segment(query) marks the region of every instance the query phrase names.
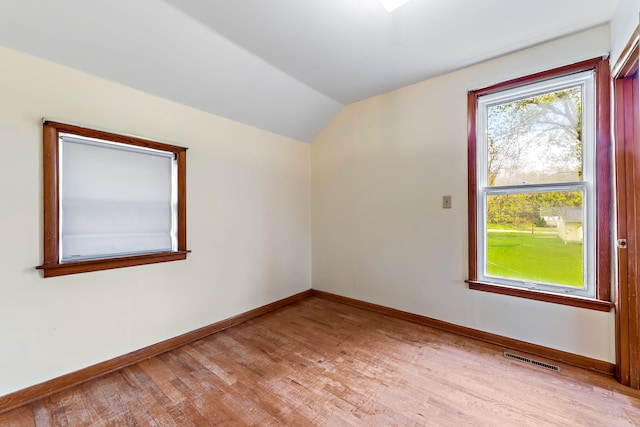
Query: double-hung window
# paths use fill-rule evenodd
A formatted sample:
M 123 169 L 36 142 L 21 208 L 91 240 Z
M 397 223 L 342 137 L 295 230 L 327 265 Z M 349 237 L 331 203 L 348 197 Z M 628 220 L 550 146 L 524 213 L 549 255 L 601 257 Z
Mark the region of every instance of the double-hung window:
M 470 288 L 597 309 L 608 310 L 609 263 L 609 194 L 608 119 L 608 91 L 600 86 L 608 84 L 608 62 L 599 58 L 469 92 L 469 174 Z

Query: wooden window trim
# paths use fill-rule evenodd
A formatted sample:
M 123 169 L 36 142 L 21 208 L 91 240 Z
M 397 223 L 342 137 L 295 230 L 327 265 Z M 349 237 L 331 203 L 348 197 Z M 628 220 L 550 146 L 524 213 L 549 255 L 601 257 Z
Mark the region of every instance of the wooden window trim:
M 470 289 L 496 293 L 547 302 L 609 312 L 613 306 L 610 293 L 611 267 L 611 176 L 610 153 L 611 149 L 610 120 L 610 73 L 608 58 L 599 57 L 517 78 L 468 92 L 468 189 L 469 277 L 467 281 Z M 595 281 L 596 295 L 595 299 L 516 288 L 478 281 L 477 244 L 478 240 L 477 219 L 477 203 L 476 158 L 477 152 L 476 125 L 477 100 L 479 96 L 543 80 L 595 69 L 596 101 L 596 230 L 596 268 Z
M 43 263 L 35 268 L 43 271 L 44 277 L 48 277 L 148 264 L 186 259 L 187 254 L 186 225 L 186 148 L 136 137 L 128 136 L 51 121 L 43 121 L 43 250 L 44 254 Z M 61 132 L 82 136 L 175 153 L 177 161 L 177 201 L 178 205 L 177 232 L 177 247 L 176 251 L 79 261 L 59 263 L 60 252 L 59 241 L 59 190 L 59 148 L 58 139 Z
M 609 312 L 613 306 L 613 303 L 607 301 L 567 295 L 540 291 L 533 291 L 521 288 L 516 288 L 500 285 L 496 285 L 489 283 L 467 280 L 470 289 L 530 299 L 540 301 L 572 306 L 589 309 Z

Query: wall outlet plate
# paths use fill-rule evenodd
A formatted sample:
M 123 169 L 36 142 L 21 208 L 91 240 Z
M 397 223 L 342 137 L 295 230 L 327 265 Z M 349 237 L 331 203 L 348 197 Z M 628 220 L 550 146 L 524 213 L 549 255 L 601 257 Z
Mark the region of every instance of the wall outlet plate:
M 452 207 L 452 196 L 450 195 L 444 195 L 443 198 L 442 205 L 443 203 L 443 208 L 448 209 Z

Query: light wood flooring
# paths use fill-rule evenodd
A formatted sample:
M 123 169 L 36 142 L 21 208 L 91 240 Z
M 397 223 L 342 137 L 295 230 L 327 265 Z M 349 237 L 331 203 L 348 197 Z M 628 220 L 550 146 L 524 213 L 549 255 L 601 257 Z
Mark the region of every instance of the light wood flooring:
M 640 393 L 617 384 L 614 379 L 564 365 L 560 374 L 504 358 L 502 348 L 314 296 L 172 351 L 1 415 L 0 426 L 197 426 L 220 425 L 295 426 L 537 426 L 640 426 Z

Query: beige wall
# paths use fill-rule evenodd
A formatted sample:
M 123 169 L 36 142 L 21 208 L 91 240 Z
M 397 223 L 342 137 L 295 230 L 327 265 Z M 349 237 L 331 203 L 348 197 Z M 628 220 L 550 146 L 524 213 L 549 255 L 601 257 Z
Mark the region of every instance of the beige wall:
M 312 184 L 313 288 L 388 306 L 469 327 L 614 363 L 614 318 L 613 314 L 470 290 L 464 282 L 467 272 L 467 91 L 507 79 L 601 55 L 609 51 L 609 27 L 605 26 L 477 65 L 348 106 L 323 132 L 312 146 Z M 442 195 L 453 195 L 453 209 L 442 209 Z
M 0 144 L 4 156 L 0 173 L 0 222 L 4 227 L 0 251 L 0 396 L 212 323 L 310 288 L 310 145 L 220 118 L 73 70 L 0 47 Z M 41 199 L 41 120 L 43 116 L 113 131 L 137 135 L 188 147 L 188 243 L 192 253 L 183 261 L 45 279 L 33 268 L 42 262 Z

